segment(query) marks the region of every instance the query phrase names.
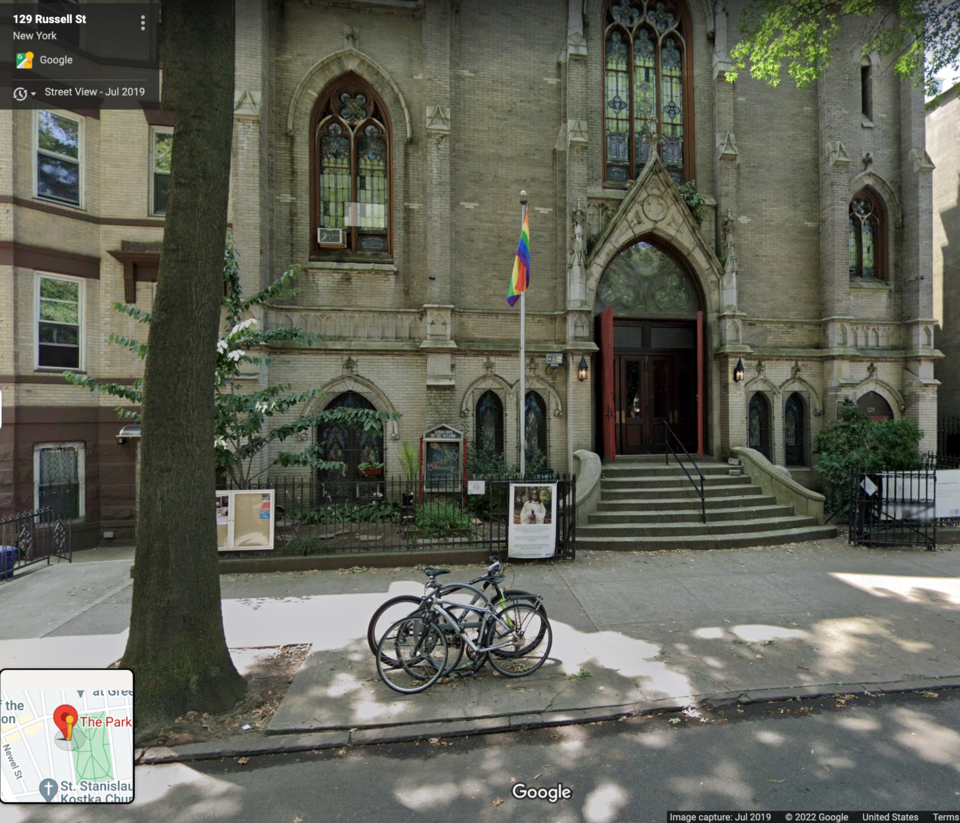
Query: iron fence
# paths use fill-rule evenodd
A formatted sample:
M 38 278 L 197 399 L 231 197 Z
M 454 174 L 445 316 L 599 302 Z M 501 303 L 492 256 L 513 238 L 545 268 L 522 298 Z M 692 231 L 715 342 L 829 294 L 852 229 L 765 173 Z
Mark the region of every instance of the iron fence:
M 851 480 L 853 496 L 852 515 L 849 528 L 850 542 L 863 545 L 888 546 L 922 546 L 930 550 L 936 550 L 937 522 L 935 514 L 936 488 L 936 469 L 927 466 L 915 471 L 854 472 Z
M 960 415 L 952 414 L 943 414 L 938 417 L 937 426 L 937 450 L 939 455 L 960 456 Z
M 45 560 L 49 563 L 52 557 L 72 561 L 71 537 L 68 525 L 56 515 L 53 509 L 48 507 L 7 517 L 0 520 L 0 580 L 9 579 L 20 569 Z
M 507 555 L 511 484 L 550 486 L 548 494 L 556 496 L 556 558 L 575 558 L 576 521 L 575 478 L 546 472 L 527 479 L 487 479 L 480 494 L 470 494 L 470 484 L 455 480 L 431 483 L 429 489 L 421 482 L 379 476 L 331 481 L 314 477 L 281 477 L 245 486 L 252 490 L 274 490 L 276 510 L 275 554 L 311 555 L 375 552 L 406 552 L 437 549 L 483 549 L 490 555 Z M 553 515 L 552 500 L 545 501 L 545 520 L 548 524 Z M 229 483 L 219 487 L 227 491 L 235 487 Z M 514 506 L 514 523 L 520 514 Z

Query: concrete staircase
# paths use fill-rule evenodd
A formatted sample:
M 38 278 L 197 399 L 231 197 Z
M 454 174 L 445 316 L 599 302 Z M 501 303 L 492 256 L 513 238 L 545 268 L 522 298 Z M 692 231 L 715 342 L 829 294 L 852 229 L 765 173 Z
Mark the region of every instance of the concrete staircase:
M 778 504 L 772 495 L 767 495 L 736 467 L 707 458 L 696 462 L 704 476 L 706 523 L 702 520 L 699 496 L 679 465 L 672 458 L 667 466 L 661 456 L 625 456 L 603 466 L 600 501 L 597 511 L 589 516 L 589 525 L 576 527 L 578 549 L 631 550 L 659 550 L 672 548 L 713 549 L 773 545 L 834 537 L 838 533 L 835 527 L 817 525 L 815 518 L 796 515 L 792 506 Z M 699 486 L 699 477 L 684 459 L 688 471 Z

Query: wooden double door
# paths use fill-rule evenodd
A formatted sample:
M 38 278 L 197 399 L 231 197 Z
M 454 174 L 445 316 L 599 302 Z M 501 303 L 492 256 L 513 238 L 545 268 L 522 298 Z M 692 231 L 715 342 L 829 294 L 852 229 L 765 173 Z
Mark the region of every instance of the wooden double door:
M 697 452 L 697 365 L 694 351 L 681 352 L 616 353 L 614 357 L 616 445 L 616 454 L 641 454 L 662 451 L 665 435 L 661 420 L 666 421 L 691 453 Z

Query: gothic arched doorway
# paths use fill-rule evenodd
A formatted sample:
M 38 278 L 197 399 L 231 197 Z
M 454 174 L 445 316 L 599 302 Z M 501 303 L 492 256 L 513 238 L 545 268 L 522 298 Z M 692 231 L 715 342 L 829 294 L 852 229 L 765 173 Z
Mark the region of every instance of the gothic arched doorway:
M 699 288 L 687 269 L 671 255 L 643 239 L 623 249 L 606 268 L 597 286 L 594 310 L 597 321 L 597 341 L 600 348 L 600 372 L 598 406 L 598 449 L 608 458 L 618 454 L 644 454 L 665 449 L 666 423 L 690 453 L 696 453 L 703 447 L 702 368 L 702 304 Z
M 340 422 L 331 422 L 317 427 L 317 442 L 321 447 L 324 460 L 339 462 L 345 466 L 342 470 L 330 469 L 318 471 L 318 480 L 322 485 L 325 494 L 339 501 L 359 499 L 367 496 L 365 486 L 382 479 L 382 468 L 384 455 L 382 426 L 378 431 L 368 431 L 359 426 L 353 426 Z M 362 409 L 375 410 L 375 406 L 364 396 L 354 391 L 346 391 L 337 396 L 326 406 L 326 410 L 343 409 Z M 361 474 L 360 464 L 377 464 L 381 466 L 378 476 L 375 469 L 365 468 Z

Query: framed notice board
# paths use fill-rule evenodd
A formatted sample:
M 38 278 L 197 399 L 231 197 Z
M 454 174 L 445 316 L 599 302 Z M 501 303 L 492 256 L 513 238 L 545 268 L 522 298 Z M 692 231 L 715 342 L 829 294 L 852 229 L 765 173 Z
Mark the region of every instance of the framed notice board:
M 274 546 L 275 516 L 275 490 L 217 490 L 216 494 L 217 508 L 217 540 L 218 550 L 225 551 L 254 550 L 272 550 Z
M 424 489 L 430 492 L 461 492 L 465 474 L 465 440 L 462 433 L 448 426 L 440 426 L 425 433 L 422 439 L 422 457 L 421 464 L 424 475 Z

